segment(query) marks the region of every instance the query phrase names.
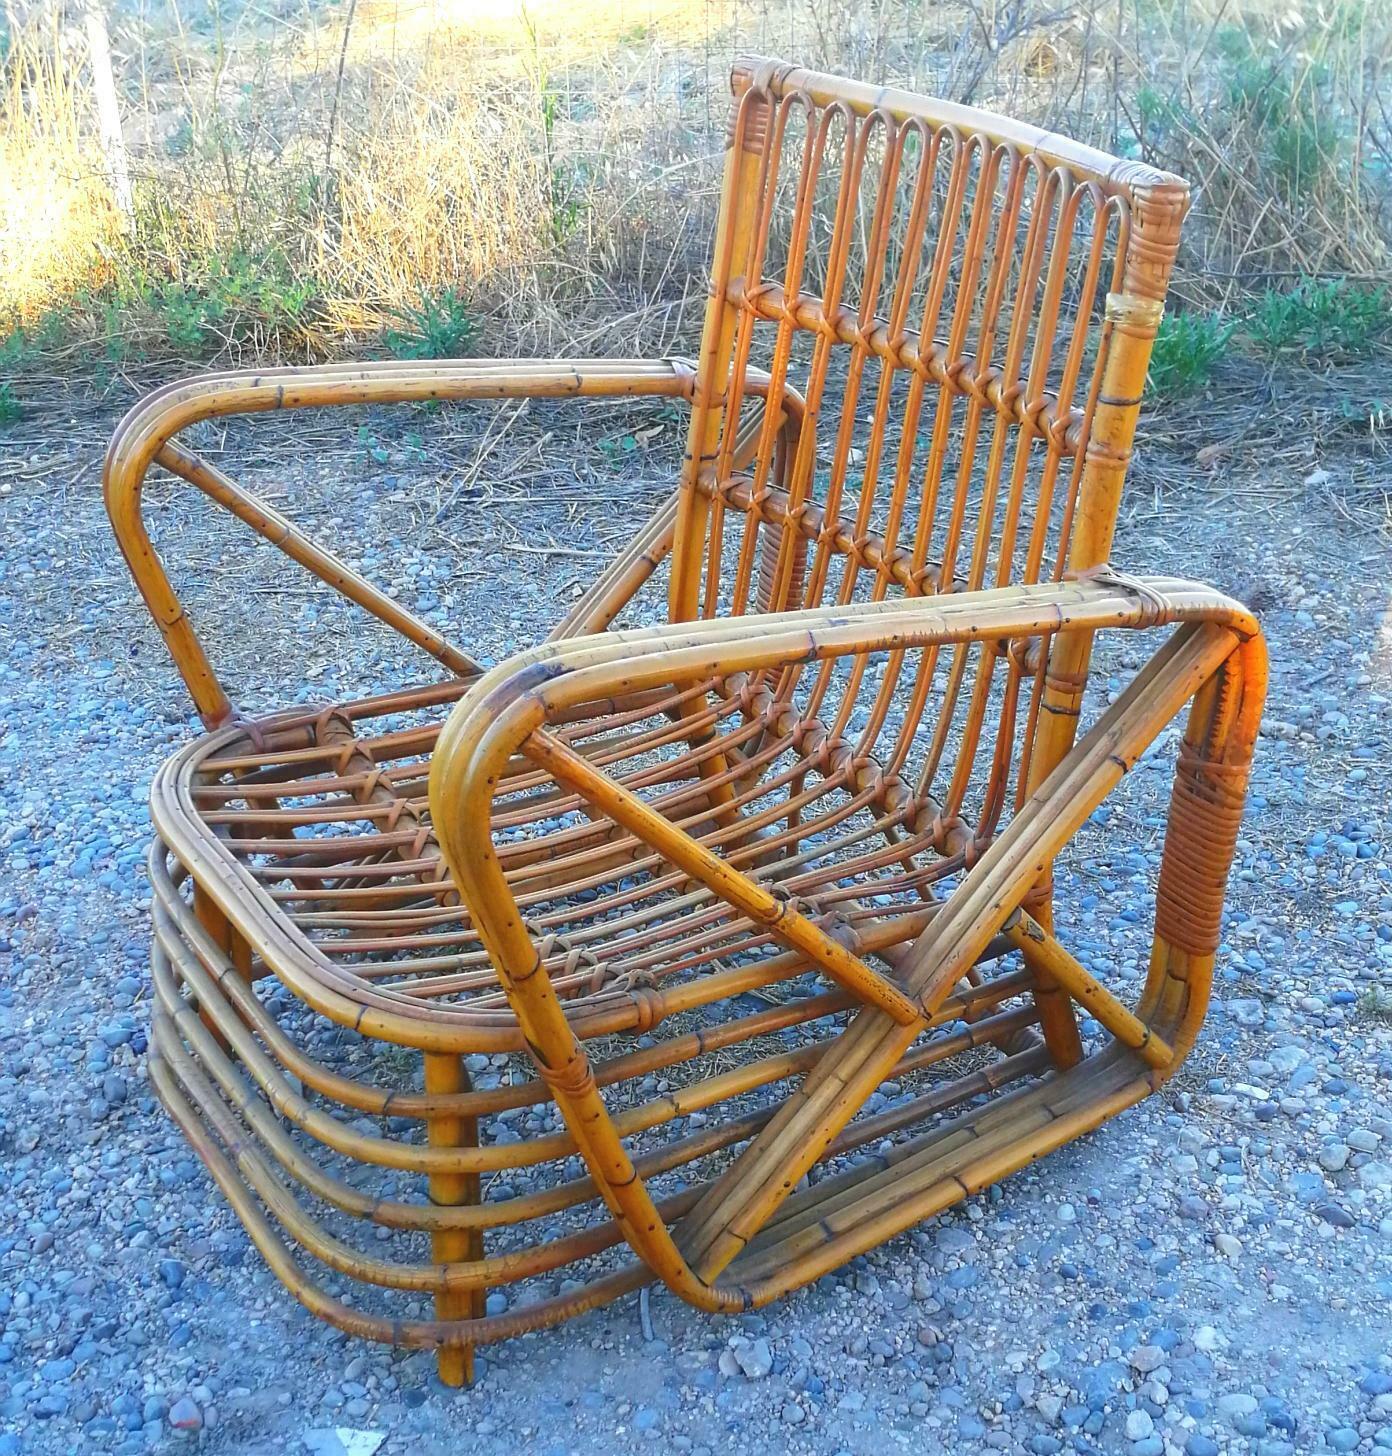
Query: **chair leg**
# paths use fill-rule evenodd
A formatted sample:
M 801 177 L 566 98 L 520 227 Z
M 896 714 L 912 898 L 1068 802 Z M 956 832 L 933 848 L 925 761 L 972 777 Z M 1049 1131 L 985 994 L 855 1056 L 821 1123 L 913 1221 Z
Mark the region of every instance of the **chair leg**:
M 463 1058 L 455 1053 L 425 1053 L 424 1058 L 424 1084 L 427 1095 L 451 1094 L 471 1090 Z M 477 1205 L 480 1200 L 480 1179 L 477 1173 L 434 1174 L 428 1180 L 428 1197 L 437 1206 Z M 432 1259 L 437 1264 L 475 1261 L 483 1256 L 481 1230 L 448 1230 L 432 1233 Z M 429 1119 L 428 1140 L 431 1147 L 474 1147 L 478 1145 L 477 1118 L 448 1115 Z M 454 1387 L 471 1385 L 474 1378 L 474 1348 L 471 1342 L 441 1347 L 438 1352 L 438 1375 L 443 1384 Z M 486 1292 L 481 1289 L 441 1293 L 436 1296 L 436 1315 L 441 1321 L 482 1317 Z
M 1032 995 L 1046 1046 L 1056 1069 L 1066 1070 L 1082 1061 L 1083 1049 L 1073 1003 L 1066 990 L 1044 970 L 1033 967 L 1035 983 Z M 1052 870 L 1030 898 L 1029 913 L 1047 930 L 1052 931 Z

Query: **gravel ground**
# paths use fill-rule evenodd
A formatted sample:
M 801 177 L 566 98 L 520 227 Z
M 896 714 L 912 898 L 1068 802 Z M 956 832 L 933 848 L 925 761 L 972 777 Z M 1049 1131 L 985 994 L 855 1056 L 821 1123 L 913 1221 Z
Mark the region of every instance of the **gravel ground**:
M 475 1390 L 448 1393 L 433 1380 L 432 1361 L 346 1340 L 302 1311 L 272 1278 L 146 1086 L 144 1060 L 148 969 L 145 787 L 154 766 L 190 734 L 187 704 L 112 550 L 98 498 L 99 453 L 130 389 L 92 395 L 71 383 L 0 442 L 0 641 L 0 841 L 0 1452 L 453 1452 L 467 1432 L 477 1452 L 626 1450 L 965 1451 L 1176 1453 L 1392 1450 L 1392 873 L 1388 860 L 1392 644 L 1387 543 L 1337 491 L 1342 471 L 1367 479 L 1370 459 L 1231 463 L 1203 488 L 1165 488 L 1165 454 L 1153 450 L 1131 496 L 1115 558 L 1128 568 L 1187 571 L 1248 597 L 1271 639 L 1273 682 L 1210 1020 L 1200 1049 L 1166 1091 L 1053 1157 L 762 1314 L 718 1322 L 655 1292 L 646 1340 L 636 1300 L 486 1352 Z M 632 503 L 661 494 L 676 428 L 658 407 L 622 421 L 569 407 L 541 420 L 495 413 L 273 420 L 205 436 L 230 470 L 316 528 L 356 529 L 367 568 L 487 658 L 538 637 L 621 536 Z M 176 542 L 192 611 L 210 633 L 242 701 L 265 706 L 308 677 L 302 697 L 360 690 L 403 671 L 397 652 L 375 638 L 347 649 L 351 618 L 276 570 L 269 553 L 234 554 L 232 529 L 208 523 L 183 495 L 157 490 L 151 497 L 159 539 Z M 1074 942 L 1125 981 L 1139 976 L 1147 919 L 1130 908 L 1150 880 L 1168 769 L 1157 761 L 1091 829 L 1060 881 Z M 1112 653 L 1113 686 L 1138 662 Z

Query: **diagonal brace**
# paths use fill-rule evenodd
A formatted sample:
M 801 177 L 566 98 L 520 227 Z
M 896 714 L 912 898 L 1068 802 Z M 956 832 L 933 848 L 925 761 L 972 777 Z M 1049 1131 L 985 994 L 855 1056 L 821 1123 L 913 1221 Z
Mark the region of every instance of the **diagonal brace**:
M 1044 973 L 1067 991 L 1080 1006 L 1124 1045 L 1131 1048 L 1152 1067 L 1164 1070 L 1174 1059 L 1174 1050 L 1129 1010 L 1088 971 L 1054 936 L 1022 909 L 1017 917 L 1003 927 L 1004 933 L 1022 956 L 1030 970 Z
M 522 745 L 527 756 L 703 885 L 793 949 L 804 954 L 841 987 L 862 1002 L 882 1010 L 900 1027 L 919 1026 L 925 1021 L 923 1010 L 907 995 L 808 918 L 679 829 L 632 792 L 603 774 L 556 736 L 537 728 Z

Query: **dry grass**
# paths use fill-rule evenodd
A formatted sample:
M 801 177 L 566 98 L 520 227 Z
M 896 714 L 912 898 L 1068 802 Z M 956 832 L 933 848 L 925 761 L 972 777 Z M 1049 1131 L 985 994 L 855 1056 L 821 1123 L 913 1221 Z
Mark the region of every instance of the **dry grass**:
M 476 342 L 504 351 L 688 346 L 696 324 L 725 120 L 724 78 L 731 55 L 746 48 L 885 79 L 1017 114 L 1186 173 L 1200 189 L 1179 278 L 1182 297 L 1213 305 L 1295 274 L 1378 273 L 1388 269 L 1392 168 L 1388 62 L 1392 15 L 1378 0 L 1346 0 L 1303 14 L 1260 0 L 1237 16 L 1225 1 L 981 0 L 917 9 L 882 0 L 655 0 L 643 7 L 593 0 L 347 0 L 333 13 L 307 3 L 268 9 L 202 0 L 135 9 L 111 0 L 116 77 L 136 180 L 136 219 L 123 232 L 103 180 L 83 32 L 51 19 L 51 0 L 28 0 L 35 13 L 10 42 L 0 116 L 0 330 L 59 310 L 73 333 L 122 357 L 146 352 L 303 357 L 356 348 L 422 301 L 447 293 L 466 302 Z
M 32 322 L 58 299 L 100 282 L 109 272 L 110 252 L 118 237 L 118 222 L 93 141 L 87 99 L 57 23 L 36 24 L 16 48 L 0 76 L 0 322 L 7 313 Z

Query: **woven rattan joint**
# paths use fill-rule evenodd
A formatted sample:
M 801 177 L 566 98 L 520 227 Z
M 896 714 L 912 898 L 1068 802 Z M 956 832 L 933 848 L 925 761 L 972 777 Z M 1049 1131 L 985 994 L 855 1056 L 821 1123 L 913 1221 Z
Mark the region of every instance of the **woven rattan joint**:
M 1116 514 L 1188 190 L 1178 179 L 984 112 L 761 60 L 737 62 L 706 316 L 694 361 L 458 361 L 314 367 L 210 376 L 156 391 L 121 423 L 106 463 L 106 500 L 122 553 L 208 730 L 173 755 L 154 780 L 151 1082 L 274 1271 L 310 1310 L 350 1333 L 438 1352 L 443 1380 L 471 1380 L 476 1346 L 550 1326 L 657 1281 L 700 1311 L 732 1313 L 772 1301 L 1097 1126 L 1163 1084 L 1193 1047 L 1206 1010 L 1267 671 L 1252 615 L 1211 587 L 1111 566 Z M 687 447 L 670 494 L 543 644 L 487 667 L 196 451 L 189 427 L 223 415 L 423 401 L 643 399 L 689 406 Z M 171 473 L 432 658 L 445 678 L 381 695 L 262 713 L 232 703 L 147 534 L 141 500 L 152 468 Z M 1147 973 L 1139 992 L 1069 951 L 1071 908 L 1055 866 L 1140 757 L 1178 744 Z M 1109 704 L 1087 701 L 1093 649 L 1122 639 L 1145 664 Z

